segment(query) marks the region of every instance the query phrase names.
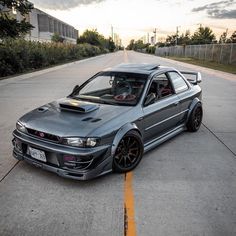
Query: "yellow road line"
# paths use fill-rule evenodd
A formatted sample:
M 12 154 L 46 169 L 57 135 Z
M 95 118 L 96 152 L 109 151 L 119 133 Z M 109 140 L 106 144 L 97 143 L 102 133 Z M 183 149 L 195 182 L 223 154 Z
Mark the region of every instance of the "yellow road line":
M 132 183 L 133 176 L 132 172 L 129 172 L 125 174 L 124 191 L 124 215 L 125 213 L 124 220 L 124 235 L 127 236 L 136 236 L 136 227 L 135 220 L 134 201 L 134 196 L 133 192 Z

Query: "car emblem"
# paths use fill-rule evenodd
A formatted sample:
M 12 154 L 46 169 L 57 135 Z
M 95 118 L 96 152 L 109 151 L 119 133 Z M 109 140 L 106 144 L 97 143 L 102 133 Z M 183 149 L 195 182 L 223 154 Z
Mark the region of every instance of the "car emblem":
M 41 138 L 44 138 L 45 134 L 42 132 L 40 132 L 39 135 Z

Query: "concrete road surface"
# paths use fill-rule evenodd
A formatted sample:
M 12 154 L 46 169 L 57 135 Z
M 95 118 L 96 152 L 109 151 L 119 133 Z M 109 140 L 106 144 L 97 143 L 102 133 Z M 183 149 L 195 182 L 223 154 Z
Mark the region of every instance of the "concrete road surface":
M 0 230 L 0 235 L 63 235 L 100 236 L 124 235 L 126 230 L 127 236 L 136 235 L 175 235 L 201 235 L 218 236 L 236 235 L 236 75 L 229 74 L 140 53 L 122 51 L 105 55 L 43 71 L 0 81 Z M 95 73 L 104 68 L 113 66 L 123 62 L 148 62 L 175 67 L 181 70 L 193 70 L 202 72 L 203 81 L 201 85 L 203 90 L 204 112 L 203 124 L 197 133 L 184 133 L 167 142 L 146 154 L 140 164 L 130 175 L 129 182 L 123 175 L 112 174 L 90 181 L 84 182 L 64 179 L 54 174 L 31 166 L 23 162 L 18 162 L 12 157 L 11 134 L 17 120 L 20 116 L 34 108 L 55 99 L 68 95 L 74 86 L 81 83 Z M 129 215 L 123 210 L 128 197 L 134 215 Z M 127 222 L 132 222 L 133 231 L 127 231 Z

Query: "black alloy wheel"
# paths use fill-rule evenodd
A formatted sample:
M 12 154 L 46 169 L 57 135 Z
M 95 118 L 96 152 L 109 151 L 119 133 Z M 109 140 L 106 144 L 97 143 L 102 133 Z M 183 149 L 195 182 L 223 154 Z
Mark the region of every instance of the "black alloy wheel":
M 202 107 L 200 103 L 198 103 L 193 110 L 189 118 L 189 120 L 187 124 L 187 127 L 189 131 L 194 132 L 195 132 L 200 128 L 202 121 L 203 112 Z
M 143 152 L 143 145 L 142 140 L 140 136 L 137 132 L 133 131 L 130 131 L 122 138 L 116 150 L 115 155 L 113 161 L 113 167 L 114 171 L 122 173 L 125 172 L 129 171 L 133 169 L 138 165 L 142 158 Z

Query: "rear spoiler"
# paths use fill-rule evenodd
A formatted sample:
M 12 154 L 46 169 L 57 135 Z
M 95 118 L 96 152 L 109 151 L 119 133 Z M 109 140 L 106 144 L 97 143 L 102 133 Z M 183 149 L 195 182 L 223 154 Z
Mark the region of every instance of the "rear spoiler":
M 193 84 L 196 85 L 202 81 L 201 73 L 199 72 L 194 72 L 180 71 L 181 75 L 182 73 L 188 81 Z

